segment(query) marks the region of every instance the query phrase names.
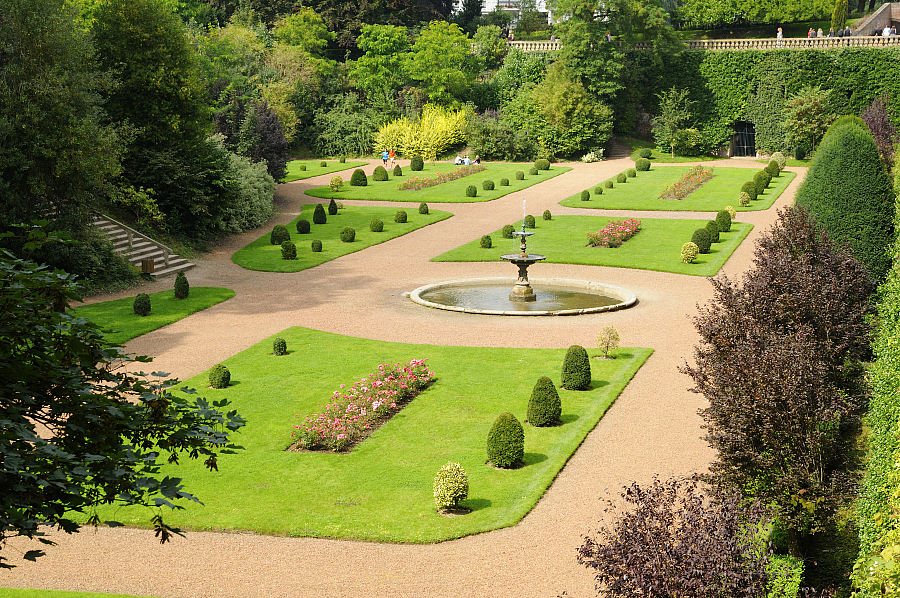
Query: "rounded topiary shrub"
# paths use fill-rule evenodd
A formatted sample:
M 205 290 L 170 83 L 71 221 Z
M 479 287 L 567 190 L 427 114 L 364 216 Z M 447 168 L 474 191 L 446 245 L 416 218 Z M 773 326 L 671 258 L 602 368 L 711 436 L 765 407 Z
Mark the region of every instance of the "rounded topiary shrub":
M 758 194 L 756 184 L 752 181 L 748 181 L 741 186 L 741 191 L 749 195 L 751 200 L 755 200 Z
M 367 186 L 367 177 L 362 169 L 357 169 L 353 171 L 350 180 L 350 185 L 360 187 Z
M 344 164 L 342 163 L 346 163 L 346 157 L 342 156 L 339 159 L 339 163 Z
M 707 222 L 705 227 L 709 234 L 711 243 L 716 243 L 720 242 L 719 234 L 720 232 L 717 224 L 715 220 L 711 220 Z
M 421 202 L 418 209 L 419 214 L 424 215 L 428 215 L 429 213 L 429 208 L 426 202 Z
M 273 354 L 277 356 L 287 355 L 287 345 L 285 339 L 279 337 L 274 339 L 273 344 Z
M 526 215 L 524 218 L 524 228 L 530 229 L 534 229 L 536 224 L 534 216 L 530 215 Z
M 174 295 L 176 299 L 185 299 L 189 296 L 190 286 L 184 271 L 181 271 L 177 273 L 174 283 Z
M 354 242 L 355 238 L 355 229 L 350 226 L 346 226 L 340 231 L 340 235 L 341 241 L 347 243 Z
M 327 161 L 324 161 L 324 160 L 320 162 L 320 167 L 326 167 L 327 165 Z
M 781 152 L 776 152 L 772 154 L 771 159 L 775 161 L 778 166 L 780 172 L 782 170 L 786 167 L 786 159 L 785 155 Z
M 502 234 L 503 238 L 509 239 L 513 239 L 513 231 L 515 230 L 513 225 L 508 224 L 503 226 L 502 230 Z
M 499 415 L 490 429 L 487 439 L 487 457 L 489 462 L 497 468 L 511 468 L 521 463 L 524 456 L 524 431 L 521 424 L 512 413 L 504 412 Z
M 603 186 L 607 189 L 612 189 L 614 186 L 614 184 L 612 180 L 608 180 L 604 182 Z
M 226 366 L 222 364 L 218 364 L 211 369 L 209 373 L 209 386 L 216 389 L 220 389 L 228 387 L 231 379 L 230 372 Z
M 549 170 L 550 166 L 549 160 L 545 159 L 538 159 L 533 166 L 539 170 Z
M 542 215 L 542 219 L 546 221 L 552 220 L 552 216 L 550 210 L 545 210 Z
M 757 196 L 761 195 L 767 187 L 771 178 L 767 175 L 769 174 L 764 171 L 758 171 L 754 176 L 753 181 L 756 187 L 757 192 Z
M 720 232 L 729 232 L 731 228 L 732 220 L 731 216 L 728 210 L 722 210 L 717 213 L 716 218 L 716 223 Z
M 595 195 L 602 195 L 603 193 L 603 187 L 598 185 L 598 186 L 594 188 L 594 191 L 593 191 Z
M 398 210 L 395 215 L 394 219 L 395 223 L 407 223 L 407 212 L 403 210 Z
M 480 240 L 480 245 L 482 249 L 492 249 L 492 238 L 488 235 L 483 235 Z
M 343 178 L 339 175 L 335 175 L 330 179 L 329 187 L 333 192 L 337 192 L 343 188 Z
M 538 169 L 534 167 L 533 167 L 529 169 L 529 175 L 534 176 L 538 174 Z
M 794 151 L 794 158 L 797 160 L 804 160 L 806 157 L 806 149 L 802 146 L 797 146 Z
M 555 386 L 550 378 L 542 375 L 534 386 L 527 408 L 527 421 L 533 426 L 540 427 L 556 425 L 560 423 L 561 411 L 561 403 L 559 395 Z
M 686 242 L 682 247 L 681 252 L 681 256 L 682 262 L 689 264 L 693 262 L 696 258 L 699 252 L 699 247 L 695 243 L 691 242 Z
M 494 190 L 495 186 L 495 184 L 493 180 L 485 180 L 482 184 L 482 188 L 486 191 L 490 191 Z
M 739 205 L 742 207 L 746 207 L 750 205 L 751 200 L 751 196 L 745 191 L 741 191 L 739 195 Z
M 500 181 L 500 186 L 509 186 L 509 180 L 506 178 L 501 178 Z
M 144 293 L 139 293 L 135 298 L 133 304 L 133 310 L 136 315 L 144 317 L 149 315 L 151 311 L 151 300 L 148 294 Z
M 651 158 L 652 152 L 651 148 L 641 148 L 639 151 L 639 157 L 645 159 Z
M 726 206 L 725 211 L 728 212 L 730 218 L 732 222 L 735 220 L 737 213 L 735 209 L 732 206 L 728 205 L 730 206 Z
M 301 171 L 305 171 L 307 170 L 307 166 L 305 164 L 301 164 L 299 167 L 300 172 Z
M 377 182 L 381 182 L 389 180 L 388 173 L 384 166 L 380 165 L 374 169 L 373 174 L 373 180 Z
M 422 171 L 424 168 L 424 161 L 422 157 L 417 155 L 411 158 L 410 170 L 415 171 Z
M 449 462 L 437 472 L 434 480 L 433 491 L 436 507 L 440 511 L 456 508 L 460 501 L 467 499 L 469 487 L 468 477 L 459 463 Z
M 591 371 L 589 358 L 586 350 L 581 345 L 572 345 L 568 350 L 564 359 L 561 378 L 561 386 L 566 389 L 571 390 L 585 390 L 590 388 L 591 384 Z
M 322 241 L 317 239 L 311 242 L 311 248 L 312 252 L 321 252 L 322 250 Z
M 515 175 L 515 179 L 518 180 L 524 180 L 524 178 L 525 176 L 523 171 L 516 171 Z
M 780 169 L 778 165 L 777 161 L 771 159 L 765 168 L 765 171 L 772 177 L 778 176 Z
M 281 245 L 281 249 L 282 259 L 287 260 L 295 260 L 297 257 L 297 252 L 296 245 L 291 241 L 284 241 Z
M 370 222 L 370 230 L 373 232 L 383 232 L 383 220 L 376 218 Z
M 396 164 L 392 171 L 392 175 L 395 177 L 399 177 L 403 175 L 402 169 L 399 164 L 397 166 Z
M 628 177 L 632 178 L 636 177 L 637 172 L 635 168 L 630 168 L 625 171 L 625 173 Z
M 311 225 L 309 221 L 305 219 L 299 219 L 296 223 L 296 229 L 299 234 L 308 234 L 311 229 Z
M 623 172 L 624 173 L 619 173 L 616 177 L 616 182 L 622 184 L 620 183 L 624 183 L 627 181 L 627 177 L 625 173 Z
M 477 195 L 477 189 L 475 185 L 469 185 L 466 189 L 466 196 L 469 197 L 476 197 Z
M 709 232 L 705 227 L 695 230 L 690 241 L 697 245 L 700 254 L 708 254 L 711 246 L 711 240 Z
M 587 190 L 583 190 L 580 194 L 580 200 L 583 201 L 589 201 L 590 199 L 590 192 Z
M 313 223 L 319 225 L 327 223 L 327 217 L 325 209 L 321 204 L 317 204 L 314 210 L 313 217 Z
M 639 158 L 635 163 L 635 171 L 649 171 L 651 165 L 651 161 L 645 158 Z
M 275 245 L 280 245 L 285 241 L 290 240 L 290 235 L 285 225 L 279 224 L 274 226 L 272 231 L 270 235 L 270 244 Z

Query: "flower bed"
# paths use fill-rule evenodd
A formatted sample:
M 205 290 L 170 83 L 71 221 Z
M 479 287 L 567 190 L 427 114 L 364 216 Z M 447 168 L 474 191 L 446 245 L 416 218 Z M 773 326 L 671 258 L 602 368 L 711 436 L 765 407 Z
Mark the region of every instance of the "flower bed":
M 468 166 L 461 166 L 451 171 L 438 173 L 432 177 L 414 177 L 407 179 L 400 184 L 397 190 L 419 190 L 459 179 L 485 170 L 486 166 L 473 164 Z
M 588 245 L 593 247 L 614 248 L 619 246 L 639 232 L 641 228 L 641 220 L 632 218 L 622 221 L 614 221 L 607 224 L 604 228 L 597 232 L 588 234 Z
M 703 168 L 700 164 L 693 167 L 683 176 L 681 180 L 670 186 L 667 186 L 660 195 L 658 199 L 675 200 L 682 200 L 714 176 L 714 168 Z
M 393 366 L 380 364 L 377 371 L 355 383 L 347 391 L 342 384 L 340 390 L 334 392 L 330 404 L 326 405 L 323 412 L 307 416 L 304 424 L 295 426 L 299 431 L 291 435 L 298 437 L 291 449 L 344 451 L 349 450 L 388 420 L 410 400 L 417 395 L 433 381 L 433 373 L 427 367 L 424 360 L 411 360 L 405 367 L 398 363 Z

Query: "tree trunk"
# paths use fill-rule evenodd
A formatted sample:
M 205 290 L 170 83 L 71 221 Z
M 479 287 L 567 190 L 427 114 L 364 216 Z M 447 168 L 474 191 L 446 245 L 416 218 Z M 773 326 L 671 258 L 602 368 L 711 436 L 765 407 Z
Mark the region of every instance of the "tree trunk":
M 802 540 L 800 532 L 794 529 L 787 529 L 787 546 L 788 554 L 791 556 L 802 559 L 803 557 L 802 544 Z

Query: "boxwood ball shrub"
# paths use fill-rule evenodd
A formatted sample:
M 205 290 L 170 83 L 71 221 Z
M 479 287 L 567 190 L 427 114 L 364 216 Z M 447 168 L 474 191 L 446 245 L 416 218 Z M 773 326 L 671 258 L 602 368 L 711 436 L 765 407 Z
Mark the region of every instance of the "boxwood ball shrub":
M 300 172 L 301 171 L 305 171 L 307 170 L 307 166 L 305 164 L 301 164 L 299 167 Z
M 651 165 L 651 161 L 643 157 L 638 159 L 635 163 L 635 171 L 649 171 Z
M 379 182 L 387 181 L 389 177 L 388 178 L 388 173 L 384 166 L 380 165 L 374 169 L 373 174 L 373 180 Z
M 524 228 L 534 229 L 536 224 L 535 219 L 533 215 L 526 215 L 524 218 Z
M 749 195 L 751 200 L 755 200 L 758 194 L 756 184 L 752 181 L 748 181 L 741 186 L 741 191 Z
M 324 161 L 324 160 L 320 162 L 320 167 L 326 167 L 327 165 L 327 161 Z
M 285 241 L 290 239 L 290 235 L 285 225 L 279 224 L 274 226 L 272 231 L 270 235 L 270 244 L 275 245 L 279 245 Z
M 216 389 L 221 389 L 229 386 L 231 377 L 228 368 L 223 364 L 218 364 L 211 369 L 209 373 L 209 386 Z
M 535 384 L 527 407 L 527 420 L 532 426 L 541 427 L 556 425 L 560 423 L 561 411 L 561 401 L 556 388 L 551 379 L 543 375 Z
M 279 337 L 274 339 L 273 344 L 273 354 L 277 356 L 282 356 L 287 354 L 287 345 L 285 339 Z
M 770 160 L 770 161 L 765 168 L 766 172 L 772 177 L 778 176 L 780 169 L 777 162 L 774 160 Z
M 402 169 L 399 164 L 397 166 L 396 164 L 392 171 L 392 175 L 395 177 L 399 177 L 403 175 Z
M 316 239 L 311 242 L 311 251 L 314 252 L 321 252 L 322 250 L 322 241 L 317 239 Z
M 598 185 L 598 186 L 594 188 L 594 191 L 593 191 L 595 195 L 602 195 L 603 193 L 603 187 Z
M 583 201 L 589 201 L 590 199 L 590 192 L 587 190 L 583 190 L 580 194 L 580 200 Z
M 346 163 L 346 158 L 345 156 L 341 156 L 339 159 L 339 163 L 342 163 L 340 164 Z
M 775 161 L 778 166 L 780 172 L 782 170 L 786 167 L 786 159 L 785 155 L 781 152 L 776 152 L 772 154 L 771 159 Z
M 726 209 L 718 212 L 715 220 L 717 225 L 720 232 L 729 232 L 731 228 L 732 221 L 730 213 Z
M 395 215 L 394 219 L 395 223 L 407 223 L 407 212 L 403 210 L 398 210 Z
M 699 247 L 695 243 L 691 242 L 687 242 L 682 246 L 681 251 L 681 258 L 683 263 L 689 264 L 693 262 L 696 258 L 699 252 Z
M 652 154 L 652 150 L 649 148 L 641 148 L 639 151 L 639 157 L 645 159 L 646 159 L 650 158 Z
M 327 223 L 327 217 L 325 209 L 321 204 L 317 204 L 314 210 L 313 217 L 313 223 L 319 225 Z
M 533 176 L 538 174 L 538 169 L 534 167 L 533 167 L 529 169 L 529 175 L 531 175 Z
M 338 212 L 338 206 L 335 200 L 331 199 L 328 206 L 327 211 L 328 211 L 328 215 L 336 215 Z
M 711 238 L 709 232 L 705 227 L 695 230 L 690 241 L 697 245 L 700 253 L 705 254 L 709 253 L 711 245 Z
M 487 191 L 491 191 L 495 189 L 495 184 L 493 180 L 485 180 L 482 184 L 482 188 Z
M 177 273 L 174 283 L 174 294 L 175 298 L 180 300 L 189 297 L 190 285 L 184 272 L 181 271 Z
M 340 234 L 341 241 L 347 243 L 354 242 L 355 238 L 355 230 L 352 226 L 347 226 L 342 228 Z
M 296 246 L 293 242 L 288 240 L 289 241 L 284 241 L 281 245 L 281 252 L 283 260 L 295 260 L 297 257 L 297 253 Z
M 612 180 L 608 180 L 604 182 L 603 186 L 607 189 L 612 189 L 614 186 L 614 184 Z
M 309 221 L 305 219 L 299 219 L 296 223 L 296 229 L 299 234 L 308 234 L 311 229 L 311 225 Z
M 636 169 L 634 168 L 630 168 L 625 171 L 627 177 L 633 178 L 636 177 Z
M 362 186 L 367 186 L 367 177 L 362 169 L 355 169 L 352 174 L 350 181 L 350 185 L 359 187 Z
M 436 506 L 439 511 L 456 508 L 461 501 L 466 499 L 468 495 L 469 485 L 467 474 L 459 463 L 447 462 L 437 473 L 434 479 L 433 492 Z
M 500 181 L 500 186 L 509 186 L 509 180 L 506 178 L 501 178 Z
M 550 170 L 550 164 L 549 160 L 545 159 L 537 159 L 534 165 L 538 170 Z
M 720 242 L 718 225 L 715 220 L 711 220 L 707 222 L 705 227 L 709 234 L 711 243 L 716 243 Z
M 515 175 L 515 179 L 518 180 L 524 180 L 524 176 L 525 176 L 523 171 L 516 171 Z
M 418 209 L 419 214 L 424 215 L 428 215 L 429 213 L 429 208 L 426 202 L 421 202 Z
M 542 215 L 543 220 L 548 221 L 552 219 L 552 216 L 550 210 L 545 210 Z
M 489 462 L 496 467 L 506 469 L 514 467 L 522 462 L 524 455 L 524 430 L 517 418 L 511 412 L 504 412 L 499 415 L 490 429 L 487 439 L 487 457 Z
M 751 199 L 751 195 L 744 191 L 739 192 L 739 205 L 742 207 L 746 207 L 750 205 Z
M 492 249 L 492 238 L 488 235 L 483 235 L 480 240 L 480 245 L 482 249 Z
M 144 293 L 139 293 L 135 298 L 133 305 L 133 310 L 136 315 L 144 317 L 149 315 L 151 311 L 151 300 L 148 294 Z
M 424 161 L 422 156 L 416 155 L 411 158 L 410 170 L 415 171 L 422 171 L 424 168 Z
M 502 237 L 508 239 L 512 239 L 513 237 L 514 225 L 508 224 L 503 226 L 502 231 Z
M 581 345 L 571 345 L 565 356 L 562 370 L 561 381 L 561 386 L 566 389 L 571 390 L 585 390 L 590 388 L 591 382 L 591 371 L 589 358 L 586 350 Z
M 466 189 L 466 196 L 469 197 L 476 197 L 477 195 L 477 189 L 475 185 L 469 185 Z
M 624 183 L 627 181 L 627 177 L 625 173 L 623 172 L 624 173 L 619 173 L 616 177 L 616 182 L 622 184 L 620 183 Z
M 370 222 L 370 228 L 371 232 L 383 232 L 383 220 L 376 218 Z

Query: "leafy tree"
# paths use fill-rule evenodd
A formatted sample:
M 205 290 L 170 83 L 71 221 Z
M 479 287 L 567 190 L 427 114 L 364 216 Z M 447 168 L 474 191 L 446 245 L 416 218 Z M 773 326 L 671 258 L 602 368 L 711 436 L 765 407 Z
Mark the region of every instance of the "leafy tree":
M 679 13 L 686 23 L 693 27 L 727 25 L 743 22 L 760 23 L 782 23 L 823 20 L 827 18 L 835 3 L 822 0 L 815 0 L 800 2 L 781 0 L 684 0 L 679 9 Z
M 333 108 L 316 111 L 316 127 L 319 134 L 314 145 L 318 154 L 329 156 L 365 156 L 371 153 L 373 145 L 373 136 L 383 123 L 383 117 L 373 109 L 363 106 L 355 94 L 344 94 Z
M 484 0 L 463 0 L 459 11 L 453 15 L 452 21 L 461 27 L 460 28 L 468 34 L 475 33 L 478 23 L 482 20 L 481 18 L 484 4 Z
M 369 98 L 385 90 L 392 95 L 407 82 L 403 67 L 403 56 L 409 49 L 410 45 L 405 27 L 386 25 L 363 25 L 357 41 L 357 47 L 365 53 L 350 65 L 349 75 Z
M 264 100 L 253 104 L 244 119 L 240 131 L 240 140 L 237 147 L 237 153 L 246 156 L 254 162 L 261 162 L 265 164 L 270 175 L 276 180 L 284 178 L 286 171 L 286 164 L 289 156 L 287 139 L 285 138 L 281 124 L 276 114 Z
M 272 34 L 276 40 L 285 44 L 299 47 L 309 54 L 321 56 L 328 43 L 334 39 L 334 34 L 326 28 L 321 18 L 311 8 L 302 7 L 295 12 L 276 21 L 272 30 Z
M 773 507 L 779 523 L 788 531 L 788 553 L 800 557 L 805 534 L 820 531 L 852 484 L 852 449 L 865 399 L 863 360 L 868 359 L 871 309 L 868 299 L 875 285 L 864 268 L 846 249 L 836 247 L 803 207 L 780 210 L 777 224 L 759 240 L 753 266 L 739 285 L 722 276 L 712 279 L 714 297 L 694 321 L 702 341 L 694 350 L 695 365 L 681 368 L 695 381 L 693 391 L 704 394 L 710 405 L 700 411 L 707 434 L 705 438 L 718 454 L 705 479 L 727 492 L 738 491 Z
M 861 117 L 872 134 L 874 138 L 883 162 L 889 171 L 893 168 L 894 146 L 900 142 L 900 137 L 891 117 L 892 107 L 889 94 L 885 92 L 882 96 L 874 98 L 871 103 L 863 112 Z
M 518 17 L 516 21 L 516 31 L 525 34 L 531 33 L 540 30 L 544 30 L 549 27 L 546 17 L 538 10 L 536 0 L 517 0 L 513 3 L 518 10 Z
M 688 99 L 688 89 L 679 90 L 673 86 L 670 90 L 657 94 L 659 105 L 658 113 L 653 120 L 653 133 L 658 148 L 662 151 L 668 147 L 673 158 L 675 154 L 675 147 L 682 124 L 690 120 L 692 116 L 691 109 L 692 102 Z
M 472 55 L 470 41 L 458 25 L 440 21 L 432 21 L 418 36 L 406 57 L 405 70 L 411 80 L 419 83 L 429 100 L 436 103 L 454 105 L 459 104 L 480 70 L 477 59 Z
M 475 46 L 475 53 L 484 63 L 486 69 L 495 69 L 501 64 L 508 51 L 509 47 L 506 41 L 501 36 L 501 28 L 495 25 L 486 25 L 478 27 L 473 39 Z
M 78 531 L 77 514 L 87 514 L 90 525 L 101 523 L 95 508 L 104 504 L 137 505 L 153 509 L 152 523 L 162 543 L 179 531 L 163 523 L 162 507 L 177 508 L 183 500 L 200 501 L 185 490 L 181 479 L 161 476 L 160 465 L 186 458 L 203 459 L 207 468 L 216 471 L 218 454 L 233 451 L 229 435 L 245 424 L 235 412 L 222 413 L 227 401 L 212 403 L 170 392 L 177 380 L 153 383 L 124 369 L 128 360 L 118 348 L 108 346 L 98 328 L 66 311 L 71 301 L 78 300 L 72 276 L 4 253 L 0 254 L 0 308 L 6 316 L 0 325 L 0 414 L 0 478 L 5 492 L 0 512 L 0 549 L 10 538 L 23 537 L 53 544 L 39 534 L 44 524 L 70 533 Z M 44 554 L 42 550 L 31 550 L 23 556 L 30 561 Z M 150 358 L 138 357 L 132 361 L 149 362 Z M 0 559 L 0 566 L 9 567 L 5 559 Z
M 546 54 L 533 52 L 526 52 L 513 46 L 508 52 L 502 64 L 493 77 L 493 81 L 498 89 L 498 94 L 501 99 L 501 103 L 506 104 L 515 96 L 521 86 L 527 83 L 539 84 L 544 78 L 548 62 Z
M 827 130 L 834 118 L 828 108 L 831 90 L 824 90 L 819 86 L 806 86 L 789 99 L 785 108 L 785 120 L 784 124 L 787 131 L 787 141 L 789 145 L 798 145 L 806 142 L 810 143 L 814 151 L 816 142 Z
M 417 27 L 421 24 L 434 20 L 442 20 L 448 18 L 452 10 L 452 3 L 448 0 L 394 0 L 390 2 L 349 2 L 345 0 L 305 0 L 303 4 L 312 8 L 322 19 L 330 31 L 334 32 L 337 44 L 342 47 L 354 47 L 356 38 L 364 25 L 376 24 L 409 27 Z
M 848 12 L 848 0 L 836 0 L 835 2 L 833 11 L 831 17 L 831 27 L 834 29 L 844 28 L 846 24 Z

